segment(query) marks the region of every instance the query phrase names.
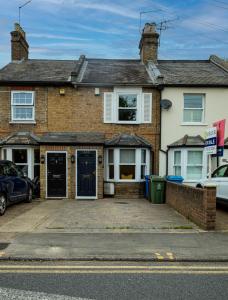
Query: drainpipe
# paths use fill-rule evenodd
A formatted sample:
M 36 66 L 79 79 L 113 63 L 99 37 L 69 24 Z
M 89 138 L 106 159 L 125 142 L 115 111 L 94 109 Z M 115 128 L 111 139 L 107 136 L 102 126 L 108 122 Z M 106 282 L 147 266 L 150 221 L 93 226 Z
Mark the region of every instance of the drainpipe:
M 162 128 L 162 109 L 160 104 L 160 131 L 159 146 L 159 152 L 161 152 L 165 154 L 166 158 L 166 177 L 168 174 L 168 150 L 166 151 L 161 148 L 161 144 Z M 161 102 L 162 96 L 162 91 L 164 88 L 163 86 L 159 86 L 158 89 L 159 91 L 160 89 L 160 96 L 161 94 L 160 100 Z

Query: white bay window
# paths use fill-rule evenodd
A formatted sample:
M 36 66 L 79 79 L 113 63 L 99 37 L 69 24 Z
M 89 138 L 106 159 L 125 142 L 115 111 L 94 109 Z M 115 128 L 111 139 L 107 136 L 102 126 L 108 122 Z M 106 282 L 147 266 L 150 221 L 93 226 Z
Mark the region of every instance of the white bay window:
M 40 171 L 40 152 L 39 148 L 28 147 L 24 146 L 14 146 L 12 147 L 6 147 L 2 149 L 2 158 L 5 159 L 12 161 L 17 165 L 18 169 L 19 169 L 31 179 L 35 177 L 39 177 Z
M 197 148 L 179 148 L 177 149 L 171 149 L 169 152 L 169 164 L 168 175 L 172 175 L 181 176 L 183 177 L 185 182 L 186 181 L 193 182 L 198 181 L 206 177 L 207 169 L 207 158 L 205 154 L 203 149 Z
M 138 182 L 144 180 L 145 176 L 150 173 L 150 152 L 148 149 L 136 148 L 135 149 L 131 148 L 113 148 L 106 150 L 106 159 L 107 163 L 106 168 L 106 180 L 111 181 L 115 181 L 119 182 L 124 181 L 133 181 Z

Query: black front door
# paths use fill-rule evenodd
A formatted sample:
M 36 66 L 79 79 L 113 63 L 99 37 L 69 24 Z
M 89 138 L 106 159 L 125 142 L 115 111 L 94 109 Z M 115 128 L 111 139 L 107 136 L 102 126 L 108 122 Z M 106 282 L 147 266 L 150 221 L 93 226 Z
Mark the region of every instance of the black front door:
M 53 153 L 49 152 L 51 153 L 47 153 L 47 197 L 66 197 L 66 153 L 57 152 Z
M 78 150 L 77 153 L 77 183 L 76 181 L 77 187 L 77 197 L 82 197 L 95 198 L 96 196 L 96 151 L 94 150 Z

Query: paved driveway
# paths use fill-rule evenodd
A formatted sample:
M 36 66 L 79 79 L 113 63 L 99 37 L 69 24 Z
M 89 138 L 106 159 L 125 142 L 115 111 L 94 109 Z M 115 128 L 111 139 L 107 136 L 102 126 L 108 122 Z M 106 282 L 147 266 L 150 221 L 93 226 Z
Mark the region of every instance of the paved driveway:
M 166 204 L 154 205 L 143 199 L 120 200 L 120 199 L 107 198 L 102 200 L 90 201 L 62 200 L 36 200 L 31 204 L 20 204 L 9 207 L 4 216 L 0 217 L 0 232 L 32 232 L 36 233 L 49 232 L 84 233 L 91 232 L 139 232 L 176 231 L 174 232 L 183 231 L 187 232 L 198 231 L 198 227 L 186 219 Z

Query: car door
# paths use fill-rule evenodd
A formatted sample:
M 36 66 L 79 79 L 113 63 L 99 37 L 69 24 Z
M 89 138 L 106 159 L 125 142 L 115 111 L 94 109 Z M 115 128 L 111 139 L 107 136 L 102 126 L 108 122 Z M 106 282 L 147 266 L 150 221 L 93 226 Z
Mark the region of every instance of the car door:
M 225 165 L 220 167 L 213 173 L 212 178 L 215 183 L 216 181 L 217 188 L 216 192 L 216 196 L 219 198 L 226 199 L 228 202 L 228 165 Z
M 5 173 L 7 177 L 8 187 L 9 187 L 10 199 L 11 202 L 16 202 L 25 199 L 27 194 L 27 182 L 21 177 L 20 177 L 18 172 L 16 168 L 13 164 L 8 164 L 5 169 Z

